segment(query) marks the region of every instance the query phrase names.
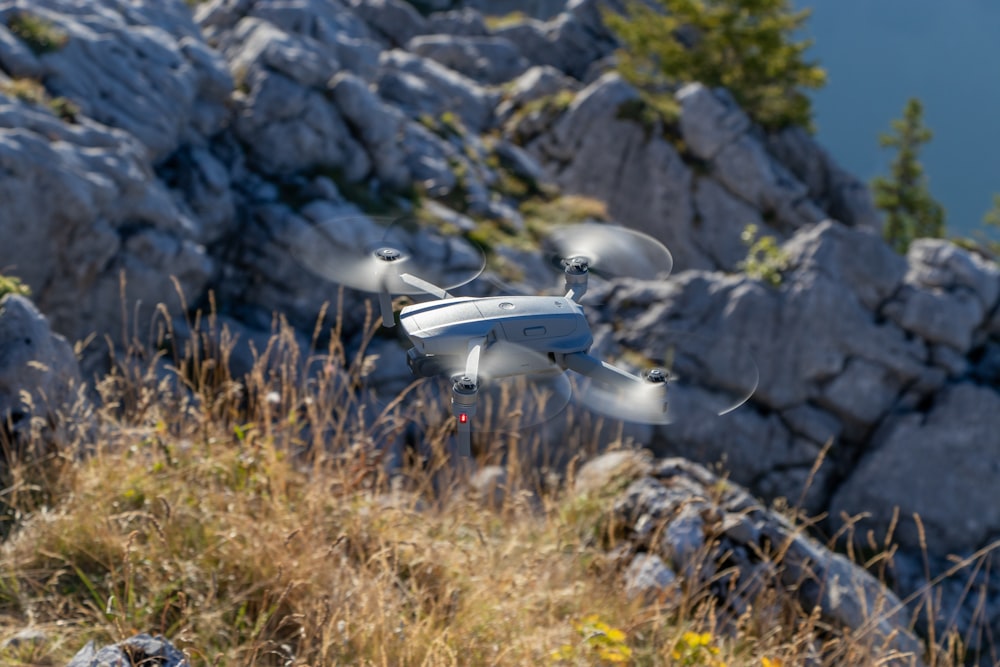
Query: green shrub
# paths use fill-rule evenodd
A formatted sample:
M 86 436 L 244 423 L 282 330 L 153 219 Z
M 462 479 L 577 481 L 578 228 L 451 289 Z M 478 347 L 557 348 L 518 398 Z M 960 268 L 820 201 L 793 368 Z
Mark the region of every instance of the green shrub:
M 19 78 L 0 84 L 0 93 L 4 94 L 34 106 L 44 107 L 58 117 L 68 122 L 75 122 L 80 110 L 76 104 L 64 97 L 50 97 L 43 84 L 33 79 L 27 78 Z
M 26 43 L 29 48 L 37 55 L 54 52 L 63 48 L 68 40 L 68 36 L 48 20 L 25 12 L 19 12 L 12 15 L 8 22 L 8 28 L 16 36 Z
M 892 121 L 891 125 L 893 133 L 882 134 L 879 139 L 881 146 L 896 149 L 897 153 L 890 166 L 890 175 L 873 178 L 872 187 L 876 206 L 886 213 L 886 220 L 883 236 L 898 252 L 905 253 L 914 239 L 931 237 L 938 238 L 944 236 L 945 226 L 944 208 L 930 195 L 926 176 L 919 160 L 919 153 L 922 145 L 930 141 L 933 133 L 923 124 L 923 106 L 917 98 L 911 98 L 906 104 L 903 117 Z
M 762 280 L 775 287 L 781 284 L 783 272 L 789 268 L 790 257 L 787 251 L 779 245 L 775 237 L 770 235 L 760 236 L 758 227 L 754 224 L 748 224 L 740 236 L 748 249 L 748 254 L 745 260 L 739 263 L 739 267 L 749 276 L 755 279 Z
M 31 292 L 29 287 L 16 277 L 12 276 L 7 276 L 0 274 L 0 299 L 9 294 L 16 294 L 24 296 L 30 296 Z
M 809 14 L 807 10 L 793 11 L 788 0 L 657 0 L 653 3 L 628 0 L 625 15 L 606 11 L 605 22 L 617 34 L 623 45 L 619 53 L 619 70 L 625 78 L 642 91 L 651 107 L 664 113 L 668 118 L 678 113 L 671 92 L 678 84 L 695 81 L 714 87 L 724 86 L 756 121 L 768 128 L 778 128 L 792 124 L 811 127 L 811 104 L 803 89 L 820 88 L 825 82 L 825 71 L 804 57 L 811 42 L 793 40 L 794 33 L 801 29 Z

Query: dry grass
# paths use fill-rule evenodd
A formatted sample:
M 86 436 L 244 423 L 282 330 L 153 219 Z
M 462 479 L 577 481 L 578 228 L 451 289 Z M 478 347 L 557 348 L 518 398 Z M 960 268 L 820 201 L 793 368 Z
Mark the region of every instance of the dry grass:
M 721 619 L 705 590 L 682 589 L 682 597 L 641 603 L 622 595 L 619 564 L 606 551 L 614 532 L 606 524 L 608 497 L 575 497 L 563 487 L 540 483 L 532 458 L 513 445 L 505 448 L 511 489 L 499 503 L 489 504 L 467 491 L 447 458 L 448 422 L 428 428 L 423 444 L 432 455 L 405 468 L 396 480 L 387 479 L 376 444 L 396 436 L 403 428 L 391 404 L 378 419 L 365 419 L 365 404 L 355 397 L 366 371 L 365 352 L 347 360 L 336 326 L 322 354 L 302 356 L 286 327 L 279 326 L 270 348 L 260 351 L 254 373 L 238 382 L 224 371 L 233 342 L 208 319 L 191 325 L 204 333 L 197 348 L 171 349 L 169 326 L 159 332 L 161 355 L 128 354 L 102 383 L 96 437 L 86 457 L 14 462 L 2 493 L 9 536 L 0 549 L 0 643 L 28 626 L 46 632 L 47 640 L 2 645 L 0 663 L 7 665 L 62 665 L 90 639 L 102 645 L 142 632 L 165 634 L 198 665 L 512 665 L 569 664 L 797 665 L 812 657 L 839 655 L 852 664 L 864 663 L 848 641 L 831 652 L 828 633 L 813 613 L 776 621 L 765 603 L 736 618 Z

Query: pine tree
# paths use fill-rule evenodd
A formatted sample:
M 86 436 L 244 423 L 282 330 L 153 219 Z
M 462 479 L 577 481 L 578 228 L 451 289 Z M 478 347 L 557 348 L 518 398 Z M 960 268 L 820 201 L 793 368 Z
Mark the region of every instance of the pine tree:
M 900 253 L 905 253 L 914 239 L 930 237 L 939 238 L 944 236 L 945 220 L 943 207 L 930 195 L 926 174 L 919 160 L 920 148 L 932 139 L 932 133 L 923 123 L 923 104 L 917 98 L 910 98 L 907 103 L 902 118 L 891 121 L 892 132 L 880 135 L 879 142 L 882 147 L 896 149 L 897 153 L 890 166 L 890 175 L 873 178 L 872 185 L 876 206 L 886 213 L 886 221 L 883 233 L 885 239 Z
M 617 34 L 623 45 L 619 53 L 619 69 L 624 77 L 643 92 L 654 107 L 669 114 L 676 111 L 669 89 L 680 83 L 696 81 L 712 87 L 726 87 L 739 103 L 756 121 L 769 128 L 778 128 L 791 124 L 811 127 L 811 104 L 803 89 L 821 87 L 825 82 L 825 71 L 804 57 L 810 41 L 794 41 L 793 34 L 801 29 L 809 14 L 808 10 L 793 11 L 788 0 L 628 0 L 625 15 L 606 13 L 605 21 Z

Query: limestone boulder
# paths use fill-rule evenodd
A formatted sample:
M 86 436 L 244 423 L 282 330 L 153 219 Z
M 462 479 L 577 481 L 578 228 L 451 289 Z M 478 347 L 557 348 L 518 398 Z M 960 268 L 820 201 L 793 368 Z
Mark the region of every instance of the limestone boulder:
M 471 7 L 465 7 L 458 9 L 432 13 L 427 17 L 428 33 L 442 35 L 455 35 L 475 37 L 480 37 L 488 35 L 489 31 L 482 13 Z
M 247 18 L 266 22 L 281 31 L 306 41 L 325 51 L 345 69 L 366 79 L 371 79 L 377 68 L 378 55 L 385 46 L 378 41 L 366 22 L 342 3 L 325 0 L 299 0 L 295 2 L 248 2 L 244 0 L 211 0 L 196 5 L 195 18 L 209 44 L 220 51 L 226 51 L 228 42 L 237 25 Z
M 403 0 L 348 0 L 348 4 L 355 14 L 367 23 L 375 32 L 383 37 L 392 46 L 401 47 L 416 36 L 428 31 L 427 20 L 416 9 L 412 4 Z
M 0 63 L 11 76 L 43 80 L 51 95 L 70 99 L 84 115 L 106 125 L 121 128 L 137 139 L 146 149 L 151 160 L 160 161 L 184 143 L 199 143 L 222 128 L 228 116 L 228 102 L 233 84 L 224 60 L 206 44 L 186 5 L 179 0 L 138 4 L 121 0 L 102 1 L 40 0 L 23 9 L 8 9 L 7 14 L 25 11 L 46 21 L 64 38 L 64 44 L 41 58 L 26 60 L 21 49 L 9 49 L 10 58 Z
M 510 41 L 532 65 L 546 65 L 551 66 L 579 80 L 584 80 L 592 65 L 612 53 L 617 46 L 617 41 L 603 24 L 600 13 L 607 4 L 586 0 L 575 0 L 565 4 L 562 11 L 541 20 L 531 15 L 534 7 L 528 9 L 528 16 L 524 19 L 508 22 L 495 29 L 492 34 Z M 535 11 L 536 16 L 544 15 Z M 619 3 L 611 3 L 614 7 Z
M 148 634 L 139 634 L 118 643 L 98 648 L 93 641 L 89 643 L 74 656 L 67 667 L 97 667 L 139 664 L 153 664 L 163 667 L 187 667 L 191 663 L 184 654 L 162 635 L 154 637 Z
M 37 303 L 50 317 L 54 328 L 74 340 L 102 331 L 120 339 L 123 320 L 136 314 L 145 322 L 157 303 L 165 302 L 175 309 L 180 305 L 171 276 L 177 276 L 179 289 L 190 298 L 200 294 L 214 273 L 215 264 L 199 241 L 213 233 L 177 207 L 171 194 L 149 166 L 147 148 L 126 132 L 101 126 L 81 116 L 77 123 L 68 123 L 19 100 L 0 96 L 0 163 L 6 175 L 0 182 L 4 205 L 0 211 L 0 229 L 5 240 L 0 246 L 0 264 L 31 286 Z M 123 295 L 128 303 L 143 302 L 142 312 L 121 309 Z
M 417 36 L 408 42 L 405 49 L 420 56 L 429 58 L 478 82 L 490 85 L 498 85 L 516 78 L 529 68 L 529 63 L 509 40 L 493 36 L 462 36 L 436 34 Z
M 608 74 L 581 91 L 566 111 L 547 132 L 528 144 L 527 148 L 550 172 L 554 181 L 567 192 L 588 195 L 606 202 L 610 215 L 624 225 L 651 235 L 667 245 L 674 257 L 675 270 L 710 268 L 711 262 L 695 241 L 692 225 L 695 214 L 691 194 L 692 172 L 674 147 L 649 129 L 623 116 L 622 108 L 639 100 L 637 91 L 615 74 Z
M 67 424 L 67 418 L 79 409 L 81 378 L 80 368 L 72 348 L 65 338 L 53 332 L 47 320 L 28 298 L 9 294 L 0 299 L 0 434 L 4 434 L 6 443 L 37 446 L 59 433 L 74 428 L 84 428 L 83 424 Z
M 622 476 L 600 475 L 626 487 L 612 496 L 612 509 L 606 523 L 613 547 L 623 560 L 626 591 L 632 596 L 669 605 L 678 603 L 677 587 L 702 591 L 737 616 L 754 606 L 755 614 L 779 613 L 780 605 L 794 603 L 816 612 L 832 632 L 850 631 L 858 647 L 867 647 L 872 657 L 897 652 L 891 664 L 921 666 L 921 645 L 911 630 L 905 606 L 895 594 L 863 568 L 809 538 L 782 516 L 767 510 L 738 485 L 720 479 L 706 469 L 683 459 L 667 458 L 636 466 L 616 452 L 611 466 L 623 468 Z M 607 468 L 601 456 L 582 467 L 581 475 L 590 467 Z M 862 656 L 843 654 L 833 661 L 859 660 Z M 591 484 L 587 486 L 589 494 L 600 497 Z
M 765 139 L 768 152 L 789 169 L 794 176 L 807 186 L 809 198 L 813 201 L 832 218 L 846 225 L 867 229 L 876 232 L 880 231 L 882 226 L 881 217 L 874 205 L 873 198 L 866 184 L 842 168 L 805 128 L 795 126 L 768 133 Z
M 458 117 L 469 131 L 479 134 L 493 124 L 493 111 L 498 99 L 498 94 L 486 89 L 467 77 L 432 60 L 401 50 L 395 49 L 383 52 L 380 58 L 380 67 L 376 82 L 379 94 L 387 101 L 395 105 L 415 120 L 426 114 L 435 119 L 449 112 Z
M 994 389 L 963 382 L 946 387 L 935 396 L 932 404 L 924 410 L 890 417 L 845 482 L 836 492 L 830 507 L 834 514 L 866 514 L 858 528 L 859 539 L 865 530 L 872 529 L 880 536 L 885 534 L 897 510 L 899 515 L 893 538 L 904 548 L 915 552 L 923 548 L 914 515 L 919 515 L 926 537 L 926 543 L 932 553 L 968 553 L 982 546 L 1000 532 L 1000 509 L 994 501 L 995 485 L 1000 469 L 1000 446 L 995 436 L 1000 405 L 1000 397 Z

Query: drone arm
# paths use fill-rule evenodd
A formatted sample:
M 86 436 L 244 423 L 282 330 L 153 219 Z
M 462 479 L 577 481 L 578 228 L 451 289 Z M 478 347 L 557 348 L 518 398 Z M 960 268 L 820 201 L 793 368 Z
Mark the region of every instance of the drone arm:
M 453 298 L 452 294 L 430 282 L 408 273 L 403 273 L 398 276 L 402 281 L 439 299 Z
M 556 359 L 564 367 L 591 378 L 602 384 L 617 388 L 627 388 L 632 386 L 636 383 L 643 384 L 643 379 L 624 370 L 590 355 L 584 352 L 578 352 L 562 355 Z
M 476 412 L 478 393 L 478 372 L 480 358 L 485 340 L 481 339 L 470 341 L 466 363 L 465 374 L 453 382 L 452 393 L 452 410 L 457 422 L 458 456 L 468 458 L 471 454 L 471 424 Z

